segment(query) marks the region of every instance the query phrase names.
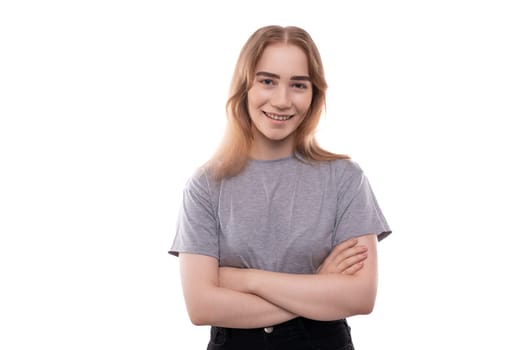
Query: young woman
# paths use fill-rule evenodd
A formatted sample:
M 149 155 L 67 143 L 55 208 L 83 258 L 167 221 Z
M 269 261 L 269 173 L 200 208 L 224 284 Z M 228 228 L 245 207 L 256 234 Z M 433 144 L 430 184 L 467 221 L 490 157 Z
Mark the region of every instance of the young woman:
M 175 239 L 170 253 L 180 257 L 181 278 L 187 308 L 191 321 L 197 325 L 212 325 L 208 349 L 302 349 L 354 349 L 346 317 L 372 312 L 377 286 L 377 242 L 391 232 L 362 169 L 347 156 L 329 152 L 319 147 L 314 136 L 325 102 L 326 85 L 321 59 L 316 46 L 307 32 L 297 27 L 267 26 L 254 32 L 241 51 L 232 80 L 230 97 L 227 103 L 228 124 L 225 138 L 213 158 L 193 175 L 186 185 Z

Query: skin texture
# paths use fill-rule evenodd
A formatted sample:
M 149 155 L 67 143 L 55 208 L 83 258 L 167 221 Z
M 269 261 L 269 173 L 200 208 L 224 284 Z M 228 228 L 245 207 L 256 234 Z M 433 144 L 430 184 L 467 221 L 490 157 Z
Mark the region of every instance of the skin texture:
M 219 267 L 217 259 L 208 256 L 192 254 L 180 254 L 180 265 L 183 291 L 190 320 L 197 325 L 211 325 L 236 328 L 251 328 L 271 326 L 301 316 L 318 320 L 333 320 L 371 312 L 375 301 L 377 286 L 377 236 L 372 232 L 357 239 L 344 242 L 334 248 L 318 269 L 316 274 L 306 275 L 280 273 L 251 269 Z M 253 139 L 250 157 L 257 159 L 276 159 L 291 156 L 294 151 L 295 132 L 308 113 L 312 98 L 312 86 L 308 79 L 308 64 L 306 55 L 297 46 L 282 44 L 272 44 L 266 48 L 255 69 L 255 80 L 248 94 L 248 109 L 252 123 Z M 285 121 L 273 121 L 268 115 L 280 117 L 293 116 Z

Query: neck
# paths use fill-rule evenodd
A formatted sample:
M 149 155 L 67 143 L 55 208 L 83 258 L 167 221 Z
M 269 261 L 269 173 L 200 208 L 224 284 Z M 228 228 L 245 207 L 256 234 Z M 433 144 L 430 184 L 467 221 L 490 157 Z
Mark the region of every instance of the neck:
M 256 136 L 253 141 L 249 154 L 250 158 L 260 160 L 270 160 L 284 158 L 291 156 L 294 152 L 294 139 L 290 137 L 283 140 L 275 141 L 262 138 Z

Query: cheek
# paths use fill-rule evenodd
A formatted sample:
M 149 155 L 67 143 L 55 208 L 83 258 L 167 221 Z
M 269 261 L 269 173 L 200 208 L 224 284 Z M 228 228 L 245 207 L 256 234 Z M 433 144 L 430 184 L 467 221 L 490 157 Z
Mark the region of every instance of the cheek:
M 260 90 L 261 89 L 252 88 L 248 93 L 247 99 L 249 108 L 257 108 L 264 104 L 264 102 L 268 100 L 267 92 L 266 94 L 265 92 Z
M 309 109 L 311 105 L 312 99 L 311 95 L 309 96 L 300 96 L 300 98 L 298 98 L 295 105 L 299 109 L 301 113 L 306 113 Z

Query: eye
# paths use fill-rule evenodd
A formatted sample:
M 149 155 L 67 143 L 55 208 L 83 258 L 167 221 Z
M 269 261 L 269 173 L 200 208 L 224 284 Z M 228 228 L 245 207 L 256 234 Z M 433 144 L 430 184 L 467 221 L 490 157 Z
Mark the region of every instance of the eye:
M 302 89 L 306 89 L 309 87 L 306 84 L 302 83 L 293 83 L 292 86 L 293 88 Z
M 274 81 L 272 79 L 264 78 L 266 79 L 261 79 L 260 82 L 261 84 L 266 85 L 274 85 Z

